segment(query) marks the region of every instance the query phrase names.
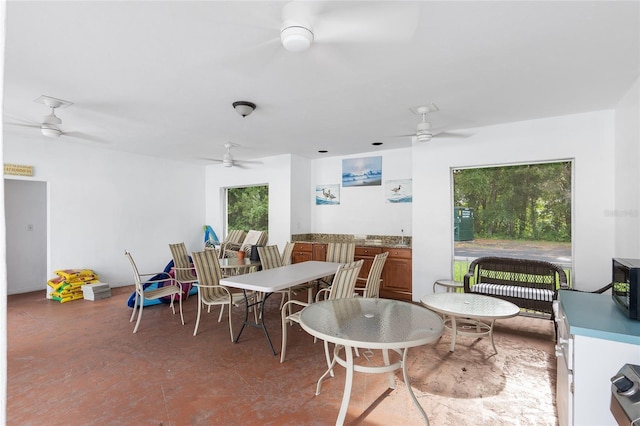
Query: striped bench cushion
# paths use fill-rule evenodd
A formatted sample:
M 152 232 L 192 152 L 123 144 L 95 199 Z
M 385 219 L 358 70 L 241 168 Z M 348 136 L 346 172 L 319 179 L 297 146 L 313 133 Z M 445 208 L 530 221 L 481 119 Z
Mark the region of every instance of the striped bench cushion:
M 514 286 L 495 284 L 479 283 L 471 286 L 471 292 L 483 294 L 495 295 L 513 297 L 532 300 L 547 301 L 552 302 L 554 293 L 552 290 L 532 288 L 519 286 Z

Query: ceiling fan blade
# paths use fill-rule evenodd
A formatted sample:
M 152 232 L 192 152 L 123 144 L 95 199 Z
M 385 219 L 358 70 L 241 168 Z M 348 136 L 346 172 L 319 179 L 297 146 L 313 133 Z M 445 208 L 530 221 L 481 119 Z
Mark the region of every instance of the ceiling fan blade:
M 62 133 L 63 138 L 65 136 L 67 137 L 80 139 L 92 142 L 104 144 L 108 144 L 109 142 L 102 139 L 82 132 L 72 131 L 68 132 L 64 131 Z
M 471 136 L 473 135 L 469 133 L 455 132 L 445 132 L 435 133 L 434 131 L 433 137 L 444 138 L 467 138 Z
M 33 124 L 8 122 L 9 123 L 5 123 L 9 126 L 20 127 L 35 128 L 40 129 L 42 125 L 38 124 Z
M 345 42 L 358 43 L 390 43 L 407 42 L 414 36 L 420 17 L 420 6 L 419 2 L 372 3 L 368 2 L 361 4 L 354 2 L 349 3 L 350 7 L 344 7 L 345 3 L 339 2 L 329 2 L 325 9 L 315 16 L 312 23 L 315 40 L 319 43 Z
M 252 160 L 233 160 L 234 162 L 234 166 L 236 163 L 241 164 L 263 164 L 263 162 L 262 161 Z

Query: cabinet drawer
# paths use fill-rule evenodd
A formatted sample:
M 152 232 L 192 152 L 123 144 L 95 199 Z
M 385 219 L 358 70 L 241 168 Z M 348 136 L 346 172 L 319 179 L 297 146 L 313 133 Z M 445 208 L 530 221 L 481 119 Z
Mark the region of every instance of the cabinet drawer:
M 362 246 L 358 247 L 358 245 L 355 249 L 355 256 L 356 258 L 360 256 L 374 256 L 383 252 L 381 247 L 366 247 Z
M 295 243 L 294 247 L 294 251 L 299 252 L 307 252 L 311 253 L 312 251 L 312 244 L 308 243 Z
M 401 258 L 410 259 L 412 258 L 412 250 L 410 249 L 406 249 L 390 248 L 388 249 L 389 255 L 389 257 Z

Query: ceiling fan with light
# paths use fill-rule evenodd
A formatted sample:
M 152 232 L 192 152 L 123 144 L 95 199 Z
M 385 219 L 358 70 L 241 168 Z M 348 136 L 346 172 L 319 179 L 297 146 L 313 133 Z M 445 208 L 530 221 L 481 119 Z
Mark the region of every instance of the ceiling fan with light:
M 55 113 L 56 108 L 65 108 L 74 104 L 72 102 L 66 101 L 48 96 L 42 95 L 33 101 L 43 104 L 50 108 L 51 112 L 43 117 L 43 120 L 40 126 L 42 134 L 48 137 L 60 137 L 62 131 L 59 126 L 62 124 L 62 121 Z
M 18 123 L 16 122 L 9 122 L 10 125 L 22 127 L 39 128 L 42 134 L 47 137 L 54 138 L 58 138 L 62 135 L 81 138 L 96 141 L 98 140 L 78 132 L 71 132 L 63 131 L 61 127 L 62 121 L 55 113 L 57 108 L 66 108 L 74 104 L 72 102 L 44 95 L 39 96 L 34 102 L 40 103 L 50 108 L 50 113 L 44 116 L 41 123 L 25 122 Z
M 454 133 L 439 131 L 441 132 L 433 132 L 431 124 L 428 120 L 428 115 L 435 112 L 439 111 L 439 109 L 433 102 L 425 106 L 421 106 L 410 108 L 411 111 L 415 114 L 421 116 L 421 120 L 418 124 L 415 133 L 400 135 L 398 136 L 403 137 L 410 136 L 414 142 L 429 142 L 434 137 L 467 137 L 470 135 Z
M 262 30 L 267 29 L 272 36 L 256 44 L 250 52 L 243 52 L 236 59 L 243 64 L 244 73 L 248 54 L 259 66 L 251 68 L 255 72 L 274 60 L 285 60 L 292 57 L 282 52 L 307 53 L 314 61 L 336 61 L 335 55 L 341 45 L 353 44 L 374 46 L 383 43 L 404 43 L 412 39 L 418 26 L 421 6 L 418 2 L 345 2 L 323 1 L 293 1 L 284 4 L 278 16 L 261 16 L 257 19 L 264 23 L 258 25 L 254 21 L 251 25 Z
M 231 150 L 232 147 L 239 147 L 239 145 L 228 142 L 224 144 L 226 151 L 222 159 L 208 159 L 206 160 L 221 163 L 223 167 L 233 167 L 246 168 L 246 165 L 251 164 L 262 164 L 262 161 L 240 160 L 234 160 Z

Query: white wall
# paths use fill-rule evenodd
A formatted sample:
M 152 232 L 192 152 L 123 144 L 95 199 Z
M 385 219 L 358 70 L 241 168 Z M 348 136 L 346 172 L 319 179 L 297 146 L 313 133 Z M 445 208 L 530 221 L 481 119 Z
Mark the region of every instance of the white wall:
M 47 279 L 54 277 L 54 269 L 89 268 L 97 272 L 101 280 L 115 287 L 134 283 L 131 268 L 123 254 L 125 249 L 130 250 L 141 272 L 154 272 L 163 269 L 172 258 L 167 244 L 184 241 L 190 251 L 203 247 L 204 203 L 204 166 L 114 152 L 96 147 L 89 142 L 71 142 L 63 137 L 55 140 L 35 135 L 32 139 L 17 139 L 4 135 L 4 162 L 34 166 L 34 180 L 47 182 L 48 194 L 48 245 L 47 276 L 42 276 L 41 289 L 45 290 Z
M 132 251 L 142 270 L 161 270 L 171 258 L 167 243 L 184 241 L 191 252 L 202 247 L 202 225 L 211 224 L 222 239 L 223 205 L 221 195 L 226 187 L 268 183 L 270 190 L 269 243 L 283 247 L 293 233 L 334 233 L 398 235 L 401 229 L 413 237 L 414 272 L 414 299 L 428 292 L 436 278 L 450 276 L 453 246 L 452 234 L 450 168 L 567 159 L 574 159 L 574 279 L 577 287 L 589 291 L 609 281 L 611 257 L 618 255 L 638 256 L 638 217 L 626 218 L 636 230 L 630 237 L 609 212 L 637 205 L 640 197 L 636 177 L 627 184 L 632 200 L 615 200 L 615 179 L 627 178 L 624 169 L 637 167 L 622 161 L 628 149 L 637 160 L 637 122 L 632 116 L 638 107 L 632 92 L 629 102 L 621 102 L 620 115 L 627 111 L 628 119 L 615 119 L 614 111 L 603 111 L 474 129 L 475 135 L 466 139 L 437 139 L 411 148 L 363 153 L 356 156 L 310 160 L 290 155 L 263 158 L 263 165 L 248 169 L 226 168 L 219 165 L 203 166 L 113 152 L 87 144 L 40 138 L 29 140 L 5 139 L 4 150 L 5 162 L 32 165 L 36 171 L 33 180 L 48 182 L 48 276 L 42 277 L 43 289 L 56 268 L 94 268 L 112 286 L 131 284 L 131 273 L 122 252 L 125 248 Z M 384 187 L 342 188 L 340 206 L 316 206 L 313 194 L 316 185 L 341 182 L 342 158 L 383 156 L 383 182 L 390 179 L 413 179 L 414 199 L 412 204 L 393 205 L 384 202 Z M 616 136 L 624 144 L 617 154 L 614 145 Z
M 573 204 L 574 284 L 578 289 L 589 290 L 596 289 L 610 281 L 611 265 L 615 245 L 614 222 L 605 212 L 614 209 L 614 111 L 603 111 L 473 129 L 474 135 L 465 139 L 434 139 L 428 143 L 413 145 L 413 181 L 414 191 L 413 214 L 413 282 L 414 300 L 419 300 L 422 295 L 430 293 L 433 282 L 438 278 L 451 276 L 453 246 L 452 235 L 452 219 L 451 168 L 572 159 L 575 179 Z
M 412 203 L 406 203 L 394 204 L 385 202 L 384 188 L 386 180 L 405 179 L 412 179 L 412 171 L 411 149 L 407 148 L 363 153 L 351 156 L 335 157 L 313 160 L 312 167 L 311 185 L 308 190 L 310 194 L 314 194 L 317 185 L 342 184 L 342 159 L 376 156 L 382 156 L 382 163 L 383 173 L 381 186 L 361 187 L 340 187 L 340 205 L 315 205 L 315 196 L 311 197 L 309 201 L 311 208 L 311 227 L 313 233 L 350 234 L 391 235 L 399 236 L 403 228 L 405 236 L 412 236 Z M 416 186 L 413 181 L 413 189 L 415 194 Z
M 297 156 L 292 156 L 291 189 L 291 234 L 302 234 L 311 232 L 311 202 L 314 201 L 313 193 L 309 190 L 311 183 L 311 160 Z
M 262 158 L 263 165 L 253 165 L 248 168 L 240 168 L 236 167 L 226 168 L 221 165 L 210 165 L 206 167 L 205 187 L 206 193 L 206 223 L 212 226 L 220 239 L 224 238 L 223 228 L 226 223 L 224 207 L 224 188 L 255 185 L 269 185 L 269 220 L 268 245 L 277 244 L 281 250 L 290 238 L 292 217 L 292 155 L 287 155 Z
M 615 209 L 610 213 L 616 224 L 616 237 L 615 256 L 626 258 L 640 258 L 640 128 L 640 85 L 638 79 L 619 103 L 616 109 L 615 130 L 616 137 L 615 162 Z

